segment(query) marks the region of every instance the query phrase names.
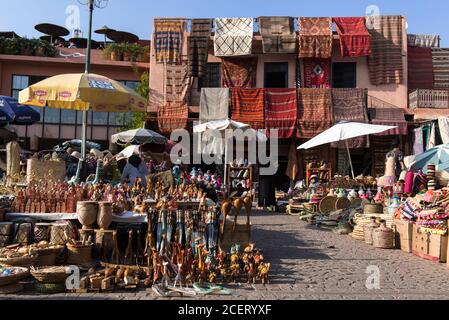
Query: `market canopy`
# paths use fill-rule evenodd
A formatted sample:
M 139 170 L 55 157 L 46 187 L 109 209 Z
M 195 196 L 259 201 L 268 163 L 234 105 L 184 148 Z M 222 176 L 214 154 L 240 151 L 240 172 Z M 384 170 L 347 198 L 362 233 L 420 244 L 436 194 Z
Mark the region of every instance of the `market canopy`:
M 0 123 L 3 124 L 9 123 L 19 125 L 30 125 L 40 121 L 40 113 L 35 110 L 29 106 L 21 105 L 18 102 L 18 100 L 12 97 L 4 96 L 0 96 Z
M 136 129 L 118 133 L 111 136 L 111 142 L 118 144 L 143 144 L 150 143 L 163 144 L 167 142 L 167 138 L 156 132 L 148 129 L 144 129 Z
M 410 165 L 409 169 L 415 171 L 422 169 L 424 173 L 427 173 L 427 164 L 431 163 L 435 164 L 435 169 L 438 171 L 449 171 L 449 144 L 443 144 L 432 148 L 414 157 L 413 161 Z

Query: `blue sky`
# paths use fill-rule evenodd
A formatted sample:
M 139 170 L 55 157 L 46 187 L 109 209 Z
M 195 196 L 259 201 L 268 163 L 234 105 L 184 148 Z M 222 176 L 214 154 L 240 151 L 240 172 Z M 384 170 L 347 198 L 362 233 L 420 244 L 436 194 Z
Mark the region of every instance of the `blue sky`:
M 109 0 L 108 7 L 95 11 L 93 26 L 95 30 L 105 24 L 112 28 L 128 31 L 136 34 L 142 39 L 150 39 L 153 17 L 256 17 L 262 15 L 308 16 L 363 16 L 370 5 L 378 6 L 381 14 L 401 14 L 407 17 L 409 33 L 440 34 L 442 39 L 442 46 L 449 47 L 449 23 L 447 14 L 449 10 L 449 1 L 443 0 L 324 0 L 307 1 L 301 0 L 228 0 L 221 1 L 212 0 Z M 39 32 L 34 30 L 34 25 L 44 22 L 48 22 L 65 25 L 67 17 L 66 10 L 69 5 L 78 5 L 81 13 L 80 18 L 81 29 L 87 34 L 87 8 L 79 4 L 77 0 L 0 0 L 0 12 L 4 12 L 0 21 L 0 31 L 8 31 L 13 30 L 21 36 L 34 37 L 40 36 Z M 94 39 L 101 40 L 101 36 L 94 34 Z

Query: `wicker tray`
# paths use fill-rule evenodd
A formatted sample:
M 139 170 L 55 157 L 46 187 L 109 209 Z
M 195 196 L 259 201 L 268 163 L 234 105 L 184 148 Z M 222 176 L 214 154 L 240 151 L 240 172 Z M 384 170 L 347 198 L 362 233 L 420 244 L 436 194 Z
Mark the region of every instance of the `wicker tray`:
M 65 281 L 69 275 L 69 274 L 66 273 L 66 267 L 62 266 L 58 267 L 35 268 L 31 268 L 31 273 L 34 278 L 39 282 L 42 283 L 53 284 L 57 284 L 65 282 Z
M 29 267 L 35 264 L 38 258 L 38 257 L 37 253 L 36 255 L 31 255 L 14 258 L 0 258 L 0 265 L 10 267 L 14 266 L 19 267 Z
M 335 203 L 335 210 L 346 209 L 350 206 L 351 202 L 345 197 L 340 197 L 342 198 L 338 198 Z
M 327 213 L 335 210 L 336 203 L 337 201 L 337 197 L 333 196 L 326 196 L 320 201 L 319 206 L 319 211 L 322 213 Z
M 37 249 L 36 252 L 38 253 L 38 257 L 36 262 L 35 262 L 34 266 L 38 267 L 47 266 L 51 266 L 56 265 L 56 261 L 58 256 L 64 248 L 64 246 L 58 246 L 54 248 Z
M 16 267 L 19 269 L 19 273 L 9 276 L 4 277 L 0 277 L 0 286 L 4 286 L 7 285 L 12 284 L 21 280 L 29 276 L 29 270 L 26 268 L 20 267 Z

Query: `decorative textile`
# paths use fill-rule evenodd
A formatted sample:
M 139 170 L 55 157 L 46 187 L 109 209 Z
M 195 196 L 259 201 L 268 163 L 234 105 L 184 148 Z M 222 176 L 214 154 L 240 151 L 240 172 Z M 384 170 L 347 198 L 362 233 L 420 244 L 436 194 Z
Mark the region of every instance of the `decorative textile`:
M 432 51 L 433 68 L 434 76 L 434 88 L 449 88 L 449 49 L 445 49 L 434 48 Z
M 187 98 L 187 94 L 191 83 L 191 78 L 188 76 L 187 67 L 186 65 L 175 65 L 165 64 L 165 90 L 164 99 L 165 103 L 180 102 L 185 102 Z
M 215 56 L 231 56 L 250 55 L 252 51 L 253 27 L 253 18 L 215 18 L 215 27 L 214 46 Z
M 403 82 L 402 44 L 402 16 L 369 16 L 367 20 L 369 32 L 371 35 L 372 54 L 368 58 L 368 65 L 370 78 L 372 85 L 393 84 L 399 84 Z
M 305 89 L 298 89 L 298 113 L 297 124 L 298 128 L 297 133 L 297 138 L 311 138 L 331 127 L 332 107 L 331 89 L 312 89 L 309 88 Z
M 407 125 L 404 114 L 404 109 L 400 108 L 369 108 L 369 114 L 372 124 L 387 125 L 393 126 L 397 126 L 397 128 L 386 131 L 381 133 L 375 134 L 376 136 L 395 135 L 407 135 L 408 130 Z
M 420 47 L 435 48 L 439 48 L 440 46 L 440 39 L 439 35 L 424 35 L 408 34 L 407 37 L 408 42 L 408 46 L 413 47 Z
M 229 117 L 229 88 L 202 88 L 201 92 L 200 107 L 200 112 L 199 116 L 201 121 L 208 122 L 206 121 L 226 119 Z
M 292 137 L 295 131 L 295 127 L 297 115 L 297 96 L 296 89 L 278 88 L 280 89 L 266 89 L 265 123 L 265 127 L 267 130 L 267 137 L 271 136 L 270 135 L 269 129 L 278 129 L 278 138 L 288 138 Z
M 430 134 L 429 139 L 428 139 L 426 148 L 427 150 L 432 148 L 436 146 L 436 132 L 435 123 L 432 123 L 431 127 L 430 128 Z
M 262 35 L 263 53 L 296 53 L 296 36 L 294 26 L 294 19 L 290 17 L 260 17 L 258 18 L 260 34 Z
M 233 87 L 248 88 L 254 88 L 256 85 L 256 80 L 258 57 L 252 57 L 250 58 L 226 58 L 222 59 L 222 87 L 233 88 Z
M 193 19 L 192 24 L 190 36 L 188 38 L 188 57 L 189 75 L 193 77 L 201 77 L 205 74 L 205 70 L 208 57 L 208 53 L 211 30 L 212 30 L 212 19 Z
M 424 148 L 423 133 L 422 127 L 421 127 L 414 129 L 414 142 L 413 149 L 414 155 L 418 155 L 424 152 Z
M 350 88 L 343 88 L 339 89 L 332 89 L 332 102 L 334 121 L 334 125 L 342 121 L 368 123 L 368 118 L 366 108 L 366 102 L 365 91 L 364 89 Z M 362 148 L 367 147 L 367 136 L 362 136 L 351 139 L 347 139 L 348 148 Z M 346 147 L 346 142 L 331 143 L 331 147 L 345 149 Z
M 233 120 L 249 124 L 252 128 L 256 129 L 260 129 L 264 128 L 264 104 L 265 99 L 264 95 L 265 91 L 264 89 L 251 89 L 231 88 L 232 113 L 231 115 Z
M 302 86 L 302 81 L 301 76 L 302 78 L 301 67 L 300 61 L 298 58 L 296 61 L 295 79 L 295 87 L 297 88 L 301 88 Z
M 173 103 L 171 104 L 166 104 L 160 107 L 158 111 L 158 124 L 160 132 L 165 133 L 170 133 L 177 129 L 183 129 L 186 127 L 188 116 L 188 108 L 187 104 L 183 103 Z
M 366 56 L 371 54 L 371 37 L 366 27 L 366 22 L 364 17 L 354 17 L 349 18 L 332 18 L 336 26 L 340 41 L 341 54 L 343 57 L 348 56 L 356 57 L 359 56 Z
M 443 144 L 445 144 L 449 143 L 449 118 L 447 117 L 439 117 L 438 119 L 438 123 L 441 140 L 442 140 Z
M 428 48 L 414 47 L 408 47 L 408 87 L 410 90 L 419 89 L 432 89 L 434 85 L 433 63 L 432 60 L 432 49 Z
M 299 50 L 299 58 L 331 58 L 332 54 L 332 18 L 298 18 L 298 28 Z
M 304 88 L 331 88 L 331 59 L 304 59 Z
M 155 50 L 156 63 L 179 63 L 182 50 L 184 32 L 186 28 L 186 21 L 181 19 L 154 19 L 154 39 L 153 41 Z

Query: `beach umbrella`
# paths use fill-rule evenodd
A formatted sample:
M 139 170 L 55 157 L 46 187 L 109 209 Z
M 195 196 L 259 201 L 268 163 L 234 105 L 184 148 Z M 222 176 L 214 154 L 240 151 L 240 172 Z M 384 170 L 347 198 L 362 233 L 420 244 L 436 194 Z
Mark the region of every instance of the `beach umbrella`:
M 118 144 L 144 144 L 148 143 L 165 144 L 168 139 L 156 132 L 148 129 L 144 129 L 140 128 L 118 133 L 111 136 L 111 142 Z
M 410 164 L 410 169 L 414 171 L 422 169 L 424 173 L 427 173 L 427 164 L 432 163 L 436 165 L 435 169 L 438 171 L 449 171 L 449 144 L 442 144 L 429 149 L 422 153 L 414 157 L 414 161 Z
M 32 107 L 19 104 L 17 99 L 12 97 L 4 96 L 0 96 L 0 123 L 8 123 L 18 125 L 30 125 L 40 121 L 40 113 L 33 109 Z M 12 117 L 12 119 L 8 121 L 4 122 L 8 118 Z
M 299 146 L 298 149 L 308 149 L 325 144 L 340 141 L 346 141 L 346 147 L 352 174 L 353 178 L 355 177 L 351 158 L 347 141 L 349 139 L 361 136 L 379 133 L 392 129 L 397 128 L 393 126 L 375 125 L 366 123 L 352 122 L 347 122 L 343 121 L 328 129 L 319 134 L 305 143 Z

